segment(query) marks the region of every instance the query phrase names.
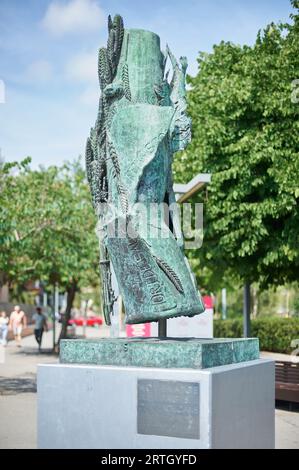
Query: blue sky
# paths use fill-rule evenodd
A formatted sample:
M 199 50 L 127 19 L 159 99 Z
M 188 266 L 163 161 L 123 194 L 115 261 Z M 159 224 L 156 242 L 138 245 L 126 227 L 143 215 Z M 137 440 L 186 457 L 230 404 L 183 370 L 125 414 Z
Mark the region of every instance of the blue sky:
M 0 0 L 0 78 L 5 86 L 5 103 L 1 103 L 1 81 L 0 86 L 0 147 L 6 161 L 21 160 L 29 154 L 32 158 L 32 166 L 58 164 L 84 153 L 85 141 L 97 113 L 97 100 L 99 91 L 97 79 L 97 49 L 105 44 L 107 39 L 106 18 L 108 14 L 121 13 L 125 22 L 125 27 L 149 29 L 159 34 L 164 48 L 166 41 L 177 56 L 184 55 L 188 57 L 190 74 L 194 75 L 197 70 L 196 58 L 199 51 L 210 51 L 213 45 L 223 40 L 243 44 L 253 44 L 258 30 L 272 21 L 287 21 L 292 10 L 290 0 L 198 0 L 153 0 L 149 1 L 119 0 Z

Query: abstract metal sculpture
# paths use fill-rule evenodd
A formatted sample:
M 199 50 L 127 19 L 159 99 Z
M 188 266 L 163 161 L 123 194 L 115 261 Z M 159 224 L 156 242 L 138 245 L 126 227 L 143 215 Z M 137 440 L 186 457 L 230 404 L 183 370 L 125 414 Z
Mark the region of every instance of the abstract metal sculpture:
M 168 47 L 165 53 L 160 51 L 160 38 L 154 33 L 137 29 L 124 29 L 122 18 L 117 14 L 113 20 L 108 17 L 108 28 L 109 34 L 107 48 L 100 48 L 98 68 L 101 92 L 98 116 L 86 144 L 86 169 L 94 206 L 99 218 L 100 248 L 100 266 L 106 324 L 110 324 L 110 317 L 115 299 L 111 285 L 110 261 L 113 266 L 124 303 L 127 323 L 138 323 L 180 316 L 193 316 L 205 311 L 187 260 L 183 253 L 183 237 L 177 212 L 171 209 L 171 204 L 175 203 L 171 170 L 173 153 L 186 147 L 191 137 L 190 127 L 191 123 L 186 113 L 185 75 L 188 61 L 183 56 L 178 63 Z M 164 68 L 169 57 L 173 70 L 173 76 L 170 84 Z M 168 222 L 165 218 L 165 206 L 170 208 Z M 156 217 L 148 216 L 154 212 Z

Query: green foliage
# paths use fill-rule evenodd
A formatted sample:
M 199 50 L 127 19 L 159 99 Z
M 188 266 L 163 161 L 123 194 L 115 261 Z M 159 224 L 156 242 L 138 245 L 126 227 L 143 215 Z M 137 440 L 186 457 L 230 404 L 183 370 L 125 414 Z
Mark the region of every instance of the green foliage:
M 86 286 L 94 286 L 98 284 L 98 244 L 95 232 L 96 219 L 91 203 L 89 189 L 85 180 L 85 173 L 79 161 L 59 167 L 41 168 L 37 171 L 30 171 L 28 159 L 20 164 L 8 164 L 0 166 L 0 285 L 6 283 L 19 288 L 28 280 L 42 280 L 47 286 L 56 284 L 67 292 L 67 305 L 61 332 L 60 339 L 67 335 L 67 324 L 76 293 Z
M 299 1 L 292 1 L 295 11 L 292 24 L 271 24 L 263 32 L 259 32 L 255 44 L 251 47 L 222 42 L 215 46 L 211 54 L 201 53 L 198 60 L 199 72 L 195 78 L 189 77 L 190 90 L 188 94 L 189 111 L 193 122 L 193 139 L 186 152 L 176 159 L 174 167 L 177 180 L 187 181 L 198 172 L 212 172 L 212 181 L 208 189 L 208 196 L 202 194 L 198 199 L 205 203 L 204 225 L 205 229 L 203 247 L 198 251 L 189 254 L 194 259 L 198 258 L 197 271 L 200 284 L 211 288 L 226 276 L 235 278 L 233 282 L 257 282 L 262 286 L 283 284 L 297 279 L 299 266 L 298 234 L 299 230 L 299 143 L 298 139 L 299 121 L 299 104 L 292 98 L 294 94 L 293 81 L 299 78 Z
M 242 319 L 238 318 L 239 319 L 219 320 L 214 320 L 213 327 L 214 325 L 214 337 L 231 338 L 239 338 L 243 336 L 243 328 Z
M 17 189 L 14 175 L 17 171 L 21 176 L 26 170 L 30 161 L 29 157 L 20 163 L 14 162 L 4 163 L 0 162 L 0 286 L 9 281 L 13 274 L 12 260 L 16 257 L 17 247 L 17 239 L 18 235 L 16 230 L 17 228 L 16 222 L 14 214 L 17 210 L 14 203 L 15 201 Z
M 49 284 L 58 283 L 63 288 L 67 289 L 74 282 L 78 288 L 87 285 L 94 284 L 97 277 L 96 272 L 98 267 L 97 246 L 97 240 L 95 232 L 95 225 L 96 221 L 90 200 L 89 190 L 85 180 L 85 173 L 79 162 L 67 164 L 60 168 L 54 167 L 33 171 L 29 170 L 27 161 L 19 166 L 8 164 L 0 169 L 0 183 L 1 187 L 0 200 L 0 261 L 2 282 L 17 283 L 22 284 L 29 280 L 39 279 Z
M 292 353 L 291 341 L 299 338 L 299 318 L 294 318 L 265 317 L 251 320 L 251 336 L 260 338 L 260 350 L 281 353 Z M 214 337 L 233 337 L 237 338 L 242 337 L 243 329 L 242 319 L 236 319 L 232 320 L 214 320 Z

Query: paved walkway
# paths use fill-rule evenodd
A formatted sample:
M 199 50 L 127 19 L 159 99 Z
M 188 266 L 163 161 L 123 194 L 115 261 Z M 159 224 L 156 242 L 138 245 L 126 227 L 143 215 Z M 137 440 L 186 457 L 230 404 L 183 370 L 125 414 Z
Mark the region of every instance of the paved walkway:
M 262 351 L 261 353 L 261 357 L 275 360 L 276 361 L 287 361 L 295 363 L 298 363 L 299 361 L 299 356 L 284 354 L 270 352 L 266 352 Z
M 22 348 L 17 348 L 12 340 L 5 349 L 5 362 L 0 364 L 0 448 L 36 448 L 36 367 L 38 363 L 49 363 L 58 361 L 58 358 L 51 354 L 52 334 L 50 332 L 44 334 L 43 343 L 45 349 L 38 353 L 34 337 L 30 336 L 22 339 Z
M 58 362 L 57 356 L 51 354 L 52 332 L 44 334 L 42 353 L 38 353 L 34 337 L 30 336 L 23 339 L 22 348 L 17 348 L 11 341 L 6 349 L 4 363 L 0 363 L 0 449 L 15 448 L 36 448 L 36 364 Z M 299 412 L 291 412 L 286 410 L 278 409 L 276 413 L 276 448 L 299 448 Z M 101 329 L 86 328 L 86 333 L 88 337 L 103 335 L 107 337 L 108 333 L 105 328 Z

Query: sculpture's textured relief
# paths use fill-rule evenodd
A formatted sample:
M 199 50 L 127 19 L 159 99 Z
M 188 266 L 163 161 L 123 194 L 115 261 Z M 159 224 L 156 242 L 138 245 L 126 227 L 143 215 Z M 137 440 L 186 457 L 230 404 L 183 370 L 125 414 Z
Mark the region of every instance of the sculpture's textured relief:
M 112 262 L 124 303 L 127 323 L 138 323 L 185 315 L 193 316 L 202 312 L 204 308 L 187 261 L 183 253 L 183 238 L 177 213 L 172 210 L 167 223 L 161 202 L 169 205 L 175 202 L 171 169 L 173 153 L 186 147 L 191 138 L 190 121 L 186 113 L 185 80 L 187 61 L 183 58 L 178 62 L 167 46 L 166 52 L 161 52 L 159 36 L 151 32 L 135 29 L 124 29 L 122 17 L 116 15 L 113 20 L 108 19 L 109 34 L 107 47 L 99 50 L 99 76 L 101 92 L 98 115 L 95 126 L 91 129 L 86 148 L 86 168 L 94 206 L 99 217 L 100 239 L 100 266 L 104 299 L 105 320 L 109 325 L 114 299 L 111 283 L 110 262 Z M 170 59 L 173 71 L 171 84 L 165 71 L 166 59 Z M 150 211 L 156 211 L 156 217 L 148 217 Z M 118 237 L 111 232 L 116 226 L 118 230 Z M 118 209 L 114 211 L 107 208 L 107 204 Z

